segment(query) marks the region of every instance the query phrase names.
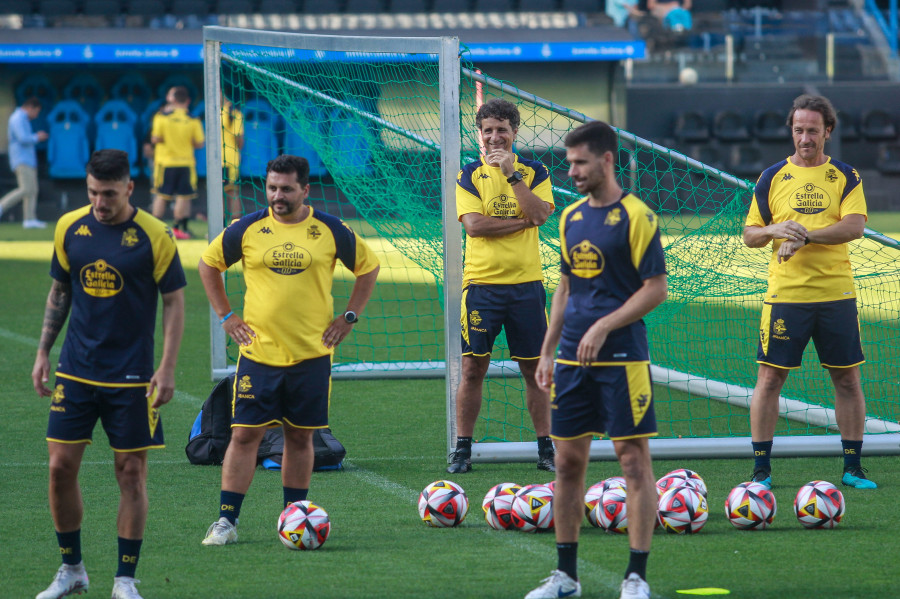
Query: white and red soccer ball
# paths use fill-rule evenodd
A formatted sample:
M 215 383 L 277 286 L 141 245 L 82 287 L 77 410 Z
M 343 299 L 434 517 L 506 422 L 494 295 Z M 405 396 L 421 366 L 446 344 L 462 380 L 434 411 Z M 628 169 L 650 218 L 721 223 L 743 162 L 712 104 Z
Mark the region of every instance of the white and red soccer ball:
M 660 496 L 671 489 L 681 486 L 690 486 L 696 490 L 706 498 L 708 494 L 705 482 L 697 472 L 687 469 L 681 468 L 669 472 L 658 480 L 656 484 L 657 490 Z
M 521 488 L 517 483 L 501 483 L 491 488 L 485 496 L 482 506 L 488 525 L 497 530 L 504 530 L 510 528 L 511 524 L 511 517 L 512 503 L 516 494 Z
M 799 522 L 806 528 L 820 528 L 831 529 L 839 524 L 844 514 L 845 508 L 844 496 L 838 488 L 830 482 L 816 480 L 805 484 L 801 487 L 796 496 L 793 505 L 795 514 Z
M 628 524 L 626 505 L 626 488 L 619 486 L 612 486 L 603 491 L 599 500 L 592 509 L 588 517 L 592 525 L 597 526 L 608 532 L 622 534 L 626 533 Z
M 658 502 L 658 519 L 661 526 L 669 533 L 682 534 L 692 534 L 698 532 L 705 526 L 709 514 L 707 499 L 694 486 L 676 486 L 663 493 Z
M 552 530 L 554 526 L 553 511 L 553 489 L 545 485 L 525 485 L 515 496 L 511 505 L 511 528 L 527 532 L 536 532 Z
M 764 485 L 754 482 L 743 482 L 732 489 L 725 501 L 725 512 L 726 516 L 734 527 L 743 530 L 763 530 L 773 523 L 777 510 L 777 506 L 774 494 Z
M 418 507 L 420 518 L 429 525 L 435 527 L 455 527 L 463 521 L 468 511 L 468 499 L 463 489 L 458 484 L 445 480 L 438 480 L 426 486 L 419 496 Z
M 287 548 L 295 550 L 316 550 L 324 544 L 330 533 L 330 520 L 328 514 L 319 506 L 309 501 L 304 500 L 290 504 L 280 514 L 277 527 L 279 539 Z

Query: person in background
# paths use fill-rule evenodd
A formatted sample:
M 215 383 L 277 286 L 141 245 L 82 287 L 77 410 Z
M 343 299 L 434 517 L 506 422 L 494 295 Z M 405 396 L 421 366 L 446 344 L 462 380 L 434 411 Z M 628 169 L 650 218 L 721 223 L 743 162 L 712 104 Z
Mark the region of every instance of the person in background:
M 30 97 L 19 107 L 14 110 L 8 121 L 8 151 L 11 170 L 16 174 L 17 187 L 0 198 L 0 218 L 21 201 L 23 208 L 23 227 L 27 229 L 43 229 L 47 224 L 36 218 L 36 207 L 39 190 L 37 172 L 38 163 L 36 149 L 37 144 L 48 139 L 48 133 L 44 131 L 32 131 L 31 121 L 37 118 L 42 109 L 41 101 L 35 97 Z

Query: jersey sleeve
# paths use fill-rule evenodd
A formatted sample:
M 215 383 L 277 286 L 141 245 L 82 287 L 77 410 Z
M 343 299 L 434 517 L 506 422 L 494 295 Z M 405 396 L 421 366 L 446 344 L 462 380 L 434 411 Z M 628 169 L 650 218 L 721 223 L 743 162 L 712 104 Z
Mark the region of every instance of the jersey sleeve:
M 160 113 L 155 113 L 152 120 L 151 137 L 163 137 L 163 131 L 164 119 Z
M 199 119 L 194 118 L 192 119 L 193 133 L 193 142 L 198 143 L 205 143 L 205 138 L 202 124 Z
M 457 215 L 459 220 L 464 215 L 470 213 L 484 214 L 484 209 L 480 193 L 472 181 L 474 170 L 470 165 L 459 172 L 457 179 L 456 195 Z
M 358 234 L 354 233 L 356 250 L 355 251 L 355 269 L 353 272 L 355 276 L 359 276 L 370 273 L 379 266 L 379 261 L 374 252 L 362 238 Z
M 568 217 L 571 212 L 571 207 L 568 207 L 563 213 L 560 218 L 559 227 L 560 251 L 560 271 L 562 275 L 570 276 L 571 272 L 571 266 L 567 243 L 566 230 L 566 225 L 568 221 Z
M 168 293 L 186 286 L 186 280 L 181 260 L 178 253 L 176 244 L 171 232 L 167 227 L 155 233 L 151 241 L 153 249 L 154 263 L 153 276 L 161 293 Z
M 847 178 L 847 182 L 841 202 L 840 207 L 840 217 L 842 218 L 850 214 L 861 214 L 867 218 L 867 207 L 861 179 L 858 173 L 855 169 L 851 169 L 845 174 Z
M 759 210 L 758 206 L 756 193 L 755 192 L 751 201 L 747 217 L 745 222 L 745 226 L 754 226 L 763 227 L 768 225 L 764 222 Z
M 534 177 L 531 183 L 531 190 L 542 200 L 555 207 L 552 189 L 552 184 L 548 168 L 543 164 L 538 162 L 533 165 Z
M 70 283 L 70 270 L 68 257 L 65 247 L 65 235 L 70 225 L 61 218 L 57 223 L 54 235 L 54 246 L 50 272 L 52 278 L 61 282 L 66 283 Z
M 658 224 L 658 217 L 652 210 L 640 201 L 636 200 L 631 202 L 623 202 L 629 215 L 629 239 L 632 263 L 642 280 L 665 273 L 665 264 Z

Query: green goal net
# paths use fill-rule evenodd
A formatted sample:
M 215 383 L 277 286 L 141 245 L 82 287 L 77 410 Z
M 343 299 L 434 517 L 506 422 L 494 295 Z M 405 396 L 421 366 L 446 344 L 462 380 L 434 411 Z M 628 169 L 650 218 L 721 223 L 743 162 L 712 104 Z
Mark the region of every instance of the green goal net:
M 279 153 L 306 155 L 312 166 L 311 205 L 342 218 L 378 251 L 383 266 L 375 293 L 353 335 L 339 347 L 334 360 L 334 376 L 444 376 L 446 359 L 458 360 L 458 326 L 444 316 L 458 312 L 459 293 L 443 284 L 458 286 L 458 256 L 446 256 L 445 235 L 459 243 L 462 237 L 453 206 L 442 206 L 447 155 L 442 145 L 441 103 L 447 80 L 434 53 L 335 50 L 325 35 L 319 47 L 310 47 L 308 35 L 299 48 L 286 45 L 284 33 L 270 40 L 258 31 L 245 42 L 221 42 L 206 60 L 208 102 L 215 83 L 244 115 L 244 139 L 238 187 L 244 212 L 265 207 L 264 163 Z M 755 350 L 770 249 L 747 249 L 740 239 L 753 185 L 621 130 L 617 173 L 622 186 L 647 202 L 659 214 L 669 275 L 669 300 L 648 317 L 660 437 L 671 439 L 745 438 L 749 434 L 748 399 L 756 377 Z M 476 158 L 480 150 L 473 117 L 481 102 L 498 95 L 518 104 L 522 118 L 515 149 L 521 156 L 542 161 L 550 170 L 557 210 L 540 231 L 545 282 L 550 298 L 559 278 L 558 218 L 562 208 L 578 198 L 568 179 L 563 138 L 587 117 L 477 72 L 464 50 L 457 65 L 459 114 L 457 135 L 460 166 Z M 900 432 L 898 397 L 900 341 L 900 274 L 896 244 L 873 233 L 851 245 L 867 364 L 862 368 L 871 432 Z M 494 351 L 476 436 L 480 446 L 534 443 L 534 434 L 524 401 L 524 387 L 501 336 Z M 830 381 L 811 350 L 785 387 L 779 434 L 814 436 L 834 432 L 834 401 Z M 343 308 L 353 279 L 339 264 L 334 291 L 336 309 Z M 226 287 L 236 307 L 243 290 L 240 269 L 226 273 Z M 232 219 L 224 196 L 210 186 L 210 203 L 220 204 L 223 224 Z M 214 332 L 228 362 L 238 353 Z M 452 413 L 453 391 L 448 384 L 448 419 Z

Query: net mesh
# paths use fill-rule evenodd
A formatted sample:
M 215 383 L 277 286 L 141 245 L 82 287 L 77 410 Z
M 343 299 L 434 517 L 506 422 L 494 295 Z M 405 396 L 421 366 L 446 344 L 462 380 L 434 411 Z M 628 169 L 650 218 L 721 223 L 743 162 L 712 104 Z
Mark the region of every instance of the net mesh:
M 382 264 L 377 289 L 353 335 L 336 350 L 335 368 L 353 364 L 358 371 L 382 367 L 427 368 L 444 359 L 441 182 L 439 135 L 439 75 L 436 57 L 292 51 L 231 44 L 223 47 L 222 76 L 225 94 L 243 114 L 245 134 L 238 185 L 244 212 L 265 207 L 264 178 L 265 162 L 281 152 L 307 156 L 312 166 L 310 204 L 343 219 L 378 251 Z M 667 386 L 662 374 L 654 393 L 661 437 L 706 437 L 750 434 L 747 409 L 709 398 L 718 394 L 716 381 L 752 388 L 755 382 L 757 333 L 770 248 L 747 249 L 740 240 L 753 186 L 621 131 L 617 175 L 623 187 L 641 198 L 659 214 L 669 276 L 669 300 L 647 317 L 653 364 L 709 382 L 707 393 L 688 393 Z M 559 281 L 559 214 L 578 196 L 568 180 L 563 138 L 580 123 L 576 114 L 551 110 L 546 103 L 522 100 L 514 85 L 487 86 L 463 75 L 460 90 L 462 165 L 475 159 L 480 151 L 474 116 L 480 102 L 499 95 L 517 104 L 522 118 L 515 149 L 521 156 L 542 161 L 550 171 L 557 209 L 540 231 L 541 252 L 548 298 Z M 869 415 L 893 422 L 898 421 L 898 374 L 900 279 L 896 249 L 865 239 L 851 244 L 867 363 L 862 370 Z M 485 400 L 475 433 L 478 440 L 528 441 L 535 437 L 524 399 L 524 384 L 512 370 L 505 339 L 501 334 L 491 358 L 502 374 L 489 376 L 484 387 Z M 805 410 L 834 406 L 832 386 L 812 351 L 807 352 L 801 368 L 790 376 L 782 394 L 806 402 L 788 420 L 780 420 L 778 434 L 820 434 L 824 431 L 805 417 Z M 336 310 L 345 305 L 353 279 L 339 264 L 334 291 Z M 226 288 L 237 306 L 244 290 L 239 269 L 226 274 Z M 465 74 L 473 69 L 464 53 L 461 62 Z M 228 346 L 229 359 L 236 360 L 237 348 Z

